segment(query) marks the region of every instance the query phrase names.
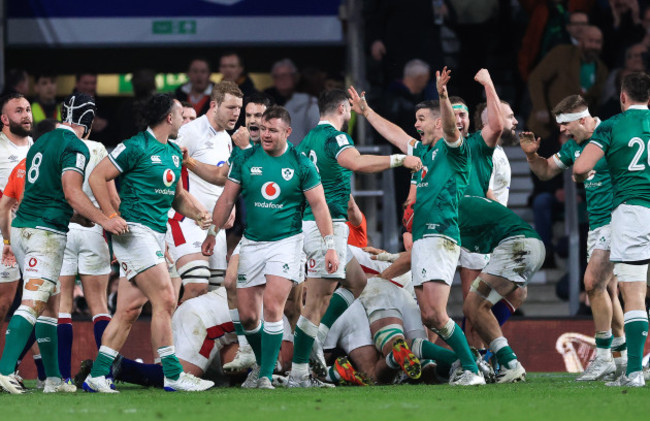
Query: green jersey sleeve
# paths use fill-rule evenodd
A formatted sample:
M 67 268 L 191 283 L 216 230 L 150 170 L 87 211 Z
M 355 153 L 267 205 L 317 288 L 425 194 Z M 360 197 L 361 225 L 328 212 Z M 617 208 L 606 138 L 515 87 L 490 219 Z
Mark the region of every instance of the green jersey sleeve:
M 124 173 L 134 168 L 137 164 L 142 153 L 141 149 L 137 147 L 134 142 L 129 142 L 128 140 L 121 143 L 114 148 L 112 152 L 108 155 L 111 162 L 113 163 L 120 173 Z
M 74 138 L 67 142 L 61 157 L 62 173 L 71 170 L 80 173 L 82 176 L 85 175 L 85 170 L 90 157 L 89 151 L 86 145 L 74 136 Z
M 354 147 L 354 143 L 350 136 L 346 133 L 341 132 L 337 132 L 336 136 L 329 137 L 326 142 L 326 153 L 331 157 L 336 160 L 342 151 L 351 147 Z
M 580 152 L 577 147 L 577 145 L 573 139 L 569 139 L 568 141 L 563 144 L 561 148 L 557 153 L 553 155 L 553 159 L 559 168 L 565 170 L 572 166 Z M 576 152 L 578 153 L 576 157 Z
M 609 149 L 611 145 L 612 137 L 612 129 L 615 121 L 615 117 L 602 122 L 598 126 L 591 137 L 590 142 L 601 148 L 606 154 Z
M 444 143 L 444 146 L 450 159 L 450 164 L 456 169 L 463 169 L 468 166 L 470 156 L 470 147 L 467 139 L 463 138 L 461 144 L 458 146 L 452 146 L 443 139 L 439 140 Z
M 301 170 L 301 187 L 303 191 L 307 191 L 312 189 L 316 187 L 321 184 L 321 180 L 317 170 L 315 166 L 310 159 L 302 154 L 298 154 L 299 163 Z

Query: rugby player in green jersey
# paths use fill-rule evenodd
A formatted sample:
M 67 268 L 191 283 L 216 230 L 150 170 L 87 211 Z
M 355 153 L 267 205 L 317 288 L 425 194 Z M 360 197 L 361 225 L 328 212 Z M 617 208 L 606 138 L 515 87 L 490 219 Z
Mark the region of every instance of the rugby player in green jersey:
M 204 229 L 210 225 L 210 213 L 184 189 L 181 177 L 182 152 L 177 145 L 168 139 L 175 139 L 183 122 L 182 105 L 168 95 L 156 94 L 146 103 L 145 114 L 148 128 L 120 144 L 105 158 L 97 166 L 89 178 L 89 184 L 104 214 L 114 218 L 118 213 L 107 190 L 107 181 L 119 178 L 119 215 L 128 222 L 128 233 L 113 238 L 113 250 L 128 281 L 119 283 L 117 311 L 103 333 L 101 346 L 91 372 L 84 381 L 83 388 L 89 392 L 116 393 L 106 379 L 112 364 L 126 340 L 132 325 L 137 319 L 144 304 L 149 301 L 152 307 L 151 328 L 152 344 L 161 359 L 164 375 L 164 388 L 169 391 L 201 391 L 212 387 L 215 383 L 199 379 L 185 372 L 175 354 L 172 335 L 171 317 L 176 305 L 175 293 L 169 274 L 164 254 L 165 248 L 164 242 L 168 212 L 171 207 L 186 216 L 195 220 Z
M 44 389 L 44 393 L 75 392 L 77 387 L 62 382 L 57 359 L 57 320 L 59 305 L 59 275 L 63 261 L 68 226 L 74 210 L 82 216 L 98 224 L 113 234 L 121 234 L 127 231 L 127 224 L 121 217 L 110 218 L 95 207 L 82 189 L 86 165 L 89 159 L 88 147 L 80 140 L 91 130 L 96 108 L 93 97 L 82 94 L 68 96 L 63 104 L 63 122 L 61 127 L 42 136 L 30 149 L 27 155 L 26 180 L 24 197 L 9 230 L 9 220 L 0 221 L 5 245 L 9 244 L 23 274 L 24 284 L 21 305 L 15 312 L 8 325 L 5 345 L 0 362 L 0 388 L 12 394 L 24 393 L 24 389 L 12 375 L 19 357 L 33 329 L 35 331 L 47 377 Z
M 389 156 L 361 155 L 355 147 L 352 139 L 344 130 L 351 117 L 351 106 L 346 92 L 340 89 L 332 89 L 321 94 L 319 98 L 320 123 L 310 131 L 296 149 L 302 153 L 314 163 L 320 174 L 334 228 L 334 242 L 341 264 L 337 273 L 328 273 L 323 258 L 322 242 L 315 223 L 311 208 L 307 207 L 303 217 L 304 247 L 307 259 L 306 301 L 297 322 L 291 373 L 288 381 L 289 387 L 310 387 L 315 384 L 310 380 L 308 363 L 312 349 L 316 349 L 318 365 L 326 368 L 322 354 L 322 345 L 332 324 L 351 304 L 361 293 L 366 284 L 366 280 L 358 263 L 352 256 L 347 257 L 347 244 L 349 229 L 347 225 L 347 207 L 351 190 L 350 182 L 352 171 L 370 173 L 379 172 L 401 165 L 412 170 L 419 170 L 421 166 L 420 158 L 398 154 Z M 334 292 L 338 282 L 342 286 Z
M 496 378 L 498 383 L 507 383 L 524 381 L 526 372 L 509 345 L 500 328 L 497 320 L 491 311 L 491 307 L 519 288 L 525 287 L 528 281 L 541 267 L 545 256 L 545 248 L 537 233 L 529 225 L 513 212 L 495 201 L 485 198 L 473 196 L 465 196 L 461 201 L 459 208 L 459 224 L 462 247 L 472 252 L 491 253 L 490 261 L 473 282 L 463 306 L 463 311 L 481 338 L 496 356 L 499 362 L 500 368 Z
M 596 357 L 576 380 L 581 381 L 589 381 L 600 380 L 614 373 L 618 367 L 621 372 L 626 362 L 625 340 L 623 329 L 623 314 L 617 294 L 616 279 L 613 274 L 613 265 L 610 261 L 610 225 L 613 195 L 609 169 L 605 158 L 600 158 L 588 180 L 584 182 L 589 219 L 589 230 L 587 242 L 588 263 L 584 277 L 584 283 L 591 305 L 595 327 Z M 587 103 L 580 95 L 572 95 L 565 98 L 556 105 L 553 112 L 563 134 L 569 138 L 557 153 L 546 159 L 537 154 L 541 142 L 531 133 L 522 133 L 520 145 L 525 154 L 532 172 L 542 180 L 549 180 L 570 167 L 580 155 L 601 122 L 599 118 L 590 116 Z M 616 359 L 613 358 L 612 349 L 616 352 Z
M 413 282 L 425 325 L 434 331 L 451 346 L 460 359 L 463 368 L 462 373 L 449 381 L 453 384 L 460 385 L 484 384 L 485 380 L 479 371 L 462 329 L 447 315 L 447 305 L 451 284 L 460 252 L 460 236 L 458 228 L 458 205 L 469 179 L 470 165 L 470 150 L 456 124 L 456 117 L 448 96 L 447 85 L 450 79 L 450 70 L 446 68 L 436 73 L 442 120 L 443 138 L 434 138 L 436 119 L 429 103 L 420 104 L 416 112 L 416 127 L 421 133 L 421 141 L 414 140 L 401 129 L 374 112 L 353 88 L 349 89 L 355 111 L 365 116 L 373 127 L 388 140 L 403 151 L 422 158 L 423 174 L 418 184 L 413 223 Z
M 573 171 L 576 181 L 589 181 L 599 161 L 605 156 L 610 173 L 613 191 L 613 210 L 611 218 L 611 244 L 610 259 L 614 264 L 614 273 L 617 277 L 624 304 L 624 328 L 628 349 L 627 371 L 616 380 L 605 385 L 640 387 L 645 385 L 642 367 L 643 352 L 648 333 L 648 316 L 645 305 L 647 273 L 650 256 L 650 156 L 650 112 L 647 107 L 650 96 L 650 76 L 644 73 L 632 73 L 623 78 L 620 97 L 622 113 L 602 122 L 592 135 L 590 141 L 574 164 Z
M 275 106 L 267 109 L 263 115 L 261 127 L 261 144 L 242 151 L 233 157 L 224 191 L 218 200 L 213 212 L 214 233 L 224 225 L 240 191 L 247 209 L 245 234 L 240 244 L 239 264 L 237 282 L 237 300 L 240 319 L 248 340 L 255 353 L 257 364 L 242 387 L 272 389 L 271 376 L 277 360 L 282 340 L 283 328 L 282 317 L 286 301 L 294 283 L 301 283 L 303 237 L 302 230 L 302 214 L 305 206 L 308 202 L 320 235 L 320 246 L 323 250 L 324 266 L 329 274 L 337 272 L 339 264 L 334 242 L 332 223 L 321 181 L 316 168 L 309 159 L 286 142 L 291 130 L 291 118 L 284 107 Z M 202 246 L 204 254 L 209 255 L 213 252 L 215 240 L 213 235 L 208 235 Z

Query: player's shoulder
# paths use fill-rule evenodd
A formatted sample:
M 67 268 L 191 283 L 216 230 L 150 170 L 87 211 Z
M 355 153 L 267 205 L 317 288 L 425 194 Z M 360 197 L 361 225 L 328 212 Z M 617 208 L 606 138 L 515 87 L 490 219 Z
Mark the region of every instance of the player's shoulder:
M 246 149 L 235 148 L 231 156 L 231 160 L 240 164 L 250 159 L 254 156 L 259 153 L 264 153 L 263 149 L 261 148 L 260 144 L 255 144 L 251 147 Z
M 94 153 L 101 153 L 106 151 L 106 149 L 104 145 L 100 142 L 91 140 L 83 140 L 84 144 L 85 143 L 89 150 L 91 154 Z
M 188 123 L 182 125 L 179 131 L 178 139 L 191 140 L 197 136 L 202 136 L 211 127 L 208 120 L 206 115 L 203 115 Z
M 168 145 L 172 150 L 174 152 L 182 155 L 182 152 L 180 147 L 177 143 L 170 141 L 168 141 Z

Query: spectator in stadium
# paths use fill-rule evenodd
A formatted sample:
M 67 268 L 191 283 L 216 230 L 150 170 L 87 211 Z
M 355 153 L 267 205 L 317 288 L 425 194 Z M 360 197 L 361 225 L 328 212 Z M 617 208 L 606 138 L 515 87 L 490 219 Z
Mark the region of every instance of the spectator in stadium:
M 93 136 L 96 140 L 101 142 L 108 146 L 114 145 L 117 141 L 114 137 L 117 132 L 117 127 L 112 121 L 112 112 L 106 101 L 97 95 L 97 88 L 98 76 L 96 72 L 78 72 L 75 77 L 75 83 L 73 93 L 81 93 L 93 97 L 98 110 L 93 123 Z
M 174 94 L 179 101 L 185 101 L 191 103 L 195 110 L 198 116 L 205 114 L 208 110 L 210 106 L 210 98 L 214 83 L 210 81 L 211 73 L 211 68 L 208 60 L 204 58 L 195 58 L 189 64 L 187 72 L 187 77 L 189 81 L 177 88 Z
M 646 71 L 646 60 L 648 52 L 648 47 L 642 43 L 638 43 L 627 48 L 625 52 L 625 60 L 624 65 L 611 71 L 608 77 L 604 87 L 603 93 L 600 99 L 600 115 L 604 120 L 620 112 L 620 88 L 623 77 L 634 72 L 642 72 Z
M 316 98 L 306 93 L 297 92 L 296 89 L 300 76 L 296 67 L 292 60 L 286 58 L 274 63 L 271 70 L 271 75 L 273 79 L 273 87 L 266 89 L 264 92 L 270 96 L 274 101 L 278 105 L 284 106 L 291 115 L 292 123 L 292 131 L 288 141 L 295 146 L 298 145 L 309 131 L 318 124 L 319 118 L 319 110 Z
M 30 136 L 32 129 L 32 116 L 30 104 L 22 94 L 14 93 L 2 97 L 0 104 L 0 121 L 2 125 L 0 136 L 0 191 L 4 191 L 10 174 L 16 165 L 27 156 L 28 151 L 33 142 Z M 20 277 L 18 266 L 6 265 L 4 263 L 0 265 L 0 329 L 14 299 Z M 9 234 L 2 232 L 6 244 L 10 241 Z
M 219 70 L 223 77 L 222 80 L 229 81 L 236 83 L 245 96 L 253 95 L 257 90 L 250 76 L 245 72 L 245 68 L 241 56 L 234 51 L 230 51 L 223 54 L 220 59 Z
M 196 119 L 197 115 L 196 111 L 190 103 L 186 101 L 181 101 L 181 104 L 183 108 L 183 124 L 186 124 Z
M 13 68 L 8 70 L 5 77 L 5 86 L 1 95 L 4 96 L 9 94 L 18 93 L 27 96 L 29 93 L 29 77 L 26 71 L 22 69 Z
M 574 11 L 569 14 L 568 19 L 565 27 L 567 32 L 569 36 L 570 43 L 573 45 L 579 45 L 580 40 L 584 31 L 584 28 L 589 25 L 589 19 L 588 14 L 583 11 Z
M 55 74 L 42 72 L 34 75 L 34 91 L 36 95 L 31 104 L 34 125 L 45 119 L 49 118 L 61 121 L 61 104 L 57 102 L 56 96 L 57 88 L 57 78 Z
M 160 358 L 165 376 L 165 387 L 169 390 L 198 391 L 210 388 L 215 383 L 202 381 L 184 371 L 176 356 L 172 338 L 171 317 L 176 305 L 175 295 L 164 256 L 164 239 L 167 226 L 167 214 L 172 206 L 202 227 L 209 225 L 209 212 L 198 203 L 183 187 L 181 176 L 182 153 L 177 145 L 169 140 L 177 137 L 182 124 L 182 105 L 168 95 L 156 94 L 150 99 L 146 109 L 148 129 L 118 145 L 105 159 L 100 162 L 90 176 L 89 183 L 102 211 L 113 218 L 119 215 L 108 191 L 107 182 L 120 176 L 120 200 L 119 212 L 129 223 L 128 230 L 113 239 L 114 252 L 129 282 L 120 282 L 117 311 L 102 336 L 102 344 L 90 375 L 85 380 L 82 388 L 90 392 L 115 393 L 106 380 L 111 365 L 125 341 L 144 304 L 150 300 L 152 307 L 152 343 Z
M 133 92 L 133 96 L 125 100 L 118 109 L 119 135 L 118 139 L 128 139 L 144 129 L 146 123 L 144 119 L 143 113 L 147 102 L 156 91 L 155 72 L 150 69 L 143 68 L 136 70 L 132 74 L 131 83 Z

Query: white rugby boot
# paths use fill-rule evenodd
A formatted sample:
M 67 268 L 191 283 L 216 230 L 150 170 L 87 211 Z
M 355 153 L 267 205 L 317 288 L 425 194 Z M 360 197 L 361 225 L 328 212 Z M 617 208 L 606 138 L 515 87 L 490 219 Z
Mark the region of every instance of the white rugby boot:
M 182 372 L 177 380 L 173 380 L 165 377 L 164 382 L 164 390 L 169 392 L 182 391 L 193 392 L 204 391 L 214 386 L 214 382 L 208 380 L 204 380 L 186 372 Z
M 239 347 L 233 360 L 223 365 L 223 370 L 226 372 L 237 372 L 246 370 L 252 367 L 256 362 L 254 352 L 249 344 Z
M 89 374 L 84 381 L 82 387 L 84 391 L 92 393 L 120 393 L 116 390 L 111 388 L 111 382 L 108 381 L 105 376 L 93 377 Z
M 486 384 L 485 380 L 483 376 L 480 372 L 478 373 L 474 373 L 469 370 L 464 370 L 459 376 L 457 375 L 454 379 L 450 379 L 450 385 L 457 386 L 485 385 Z
M 72 383 L 64 382 L 61 378 L 47 377 L 44 383 L 43 393 L 73 393 L 77 391 L 77 387 Z
M 271 390 L 275 389 L 271 381 L 268 377 L 264 376 L 260 378 L 259 378 L 257 382 L 257 388 L 260 389 L 266 389 Z
M 643 371 L 635 371 L 628 375 L 622 374 L 619 378 L 614 381 L 605 383 L 606 386 L 615 387 L 645 387 L 645 381 Z
M 615 373 L 617 368 L 613 358 L 601 358 L 595 357 L 589 364 L 582 374 L 579 375 L 576 379 L 576 381 L 596 381 L 604 379 L 606 377 Z
M 6 376 L 0 374 L 0 389 L 12 394 L 22 394 L 27 392 L 20 383 L 11 375 Z
M 511 368 L 502 364 L 496 377 L 496 383 L 512 383 L 521 382 L 525 381 L 526 376 L 526 372 L 525 370 L 519 361 L 516 361 L 515 367 Z
M 258 379 L 259 379 L 260 368 L 261 367 L 256 364 L 252 367 L 252 369 L 249 373 L 246 379 L 242 384 L 241 387 L 244 388 L 250 389 L 257 388 Z
M 328 383 L 326 383 L 310 375 L 302 379 L 298 379 L 290 375 L 288 378 L 286 386 L 288 388 L 334 388 L 335 385 Z

